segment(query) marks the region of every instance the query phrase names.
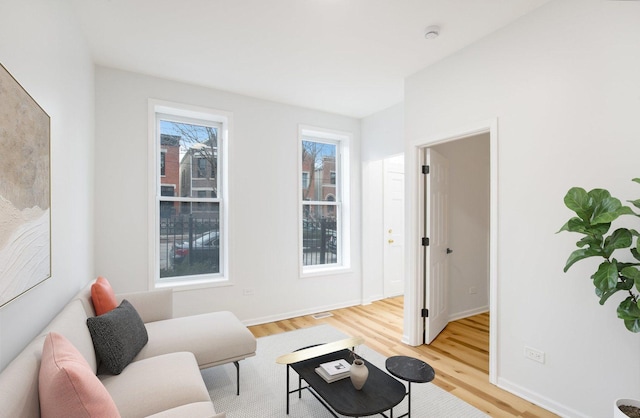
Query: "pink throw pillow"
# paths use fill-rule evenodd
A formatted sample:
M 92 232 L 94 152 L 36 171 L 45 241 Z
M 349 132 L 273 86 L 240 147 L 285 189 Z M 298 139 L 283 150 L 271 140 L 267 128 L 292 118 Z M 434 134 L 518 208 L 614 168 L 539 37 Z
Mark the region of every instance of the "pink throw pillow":
M 112 398 L 82 355 L 63 335 L 51 331 L 46 337 L 43 347 L 41 363 L 39 374 L 39 393 L 41 417 L 46 418 L 77 417 L 82 418 L 120 418 L 120 415 Z

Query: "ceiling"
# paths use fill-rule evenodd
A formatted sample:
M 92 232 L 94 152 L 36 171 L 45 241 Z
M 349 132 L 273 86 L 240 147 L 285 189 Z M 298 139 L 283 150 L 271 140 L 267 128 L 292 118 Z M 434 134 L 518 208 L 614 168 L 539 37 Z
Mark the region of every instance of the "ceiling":
M 360 118 L 402 102 L 404 78 L 459 50 L 535 9 L 550 0 L 70 0 L 79 17 L 95 62 L 100 65 L 176 80 L 255 97 Z M 440 36 L 432 41 L 424 38 L 425 29 L 431 25 L 441 26 Z

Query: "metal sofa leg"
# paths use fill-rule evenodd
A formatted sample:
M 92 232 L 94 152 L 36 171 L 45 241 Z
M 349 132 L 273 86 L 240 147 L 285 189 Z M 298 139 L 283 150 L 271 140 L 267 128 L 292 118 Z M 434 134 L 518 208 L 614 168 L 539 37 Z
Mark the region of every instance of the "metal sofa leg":
M 236 368 L 237 374 L 237 394 L 239 397 L 240 391 L 240 369 L 239 362 L 237 361 L 235 361 L 233 362 Z

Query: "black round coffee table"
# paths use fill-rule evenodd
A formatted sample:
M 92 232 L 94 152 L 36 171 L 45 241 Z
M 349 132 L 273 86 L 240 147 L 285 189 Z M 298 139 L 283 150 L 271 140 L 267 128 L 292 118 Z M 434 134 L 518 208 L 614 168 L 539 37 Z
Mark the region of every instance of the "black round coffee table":
M 422 360 L 406 356 L 391 356 L 386 361 L 385 366 L 389 373 L 398 378 L 408 382 L 408 390 L 407 394 L 408 398 L 408 412 L 400 417 L 399 418 L 406 416 L 410 418 L 411 408 L 411 382 L 424 383 L 432 381 L 435 376 L 435 371 L 431 366 Z

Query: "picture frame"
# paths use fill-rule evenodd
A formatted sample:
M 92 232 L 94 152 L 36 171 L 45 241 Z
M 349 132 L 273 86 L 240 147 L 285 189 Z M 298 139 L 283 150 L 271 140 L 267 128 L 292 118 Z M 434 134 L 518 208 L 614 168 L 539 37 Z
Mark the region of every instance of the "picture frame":
M 0 63 L 0 308 L 9 303 L 44 281 L 51 277 L 51 222 L 50 117 L 4 66 Z

